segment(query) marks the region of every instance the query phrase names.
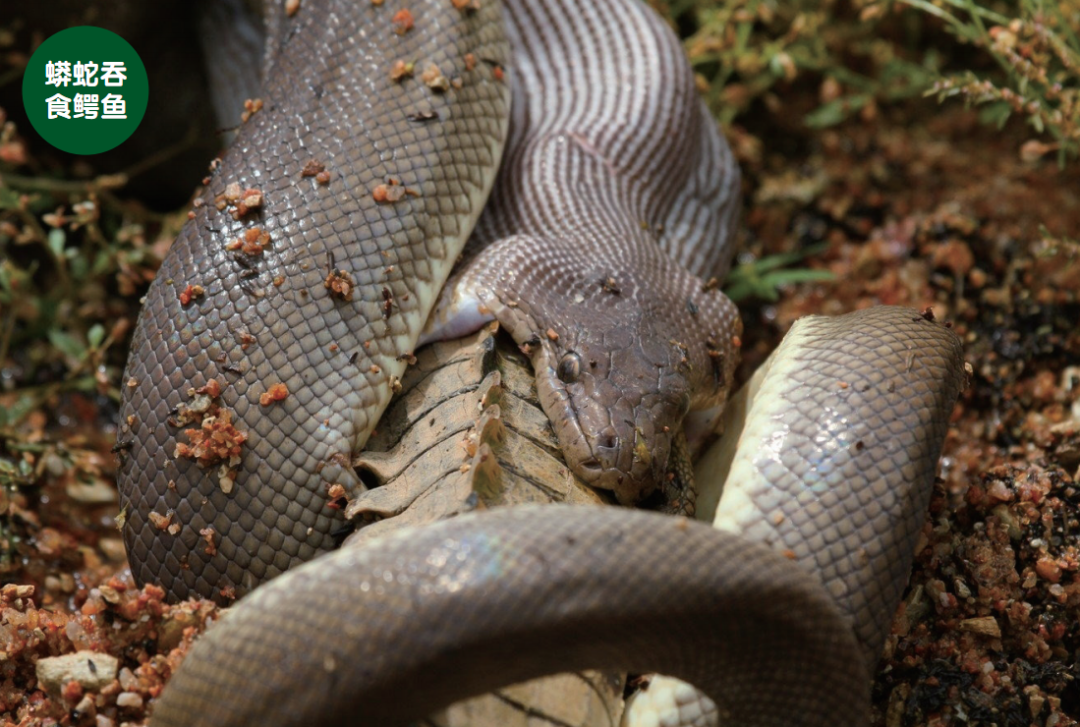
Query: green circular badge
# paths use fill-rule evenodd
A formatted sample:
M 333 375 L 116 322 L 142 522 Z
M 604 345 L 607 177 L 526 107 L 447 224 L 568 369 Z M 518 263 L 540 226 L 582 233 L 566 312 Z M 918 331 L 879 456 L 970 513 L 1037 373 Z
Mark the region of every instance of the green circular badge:
M 32 126 L 47 142 L 64 151 L 76 154 L 95 154 L 112 149 L 130 137 L 144 117 L 148 100 L 148 84 L 146 70 L 139 56 L 128 42 L 113 32 L 93 26 L 81 26 L 67 29 L 54 34 L 38 47 L 30 59 L 23 80 L 23 101 Z

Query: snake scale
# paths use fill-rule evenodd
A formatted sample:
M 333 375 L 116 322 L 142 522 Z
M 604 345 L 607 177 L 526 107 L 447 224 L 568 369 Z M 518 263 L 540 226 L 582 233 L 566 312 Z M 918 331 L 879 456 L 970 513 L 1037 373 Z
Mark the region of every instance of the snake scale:
M 542 404 L 574 472 L 631 505 L 650 493 L 664 474 L 673 438 L 688 411 L 722 405 L 736 360 L 740 327 L 733 305 L 706 280 L 727 270 L 737 198 L 738 168 L 699 99 L 678 42 L 651 10 L 634 0 L 468 0 L 304 0 L 298 9 L 267 3 L 262 106 L 245 122 L 150 288 L 128 364 L 120 434 L 126 448 L 119 475 L 129 560 L 138 581 L 161 583 L 173 599 L 197 595 L 227 601 L 332 548 L 344 520 L 331 501 L 356 496 L 363 486 L 349 464 L 377 423 L 448 278 L 431 336 L 453 336 L 495 316 L 532 357 Z M 911 311 L 885 309 L 803 327 L 803 342 L 773 362 L 767 431 L 748 423 L 733 472 L 749 472 L 723 495 L 736 506 L 721 532 L 692 522 L 600 508 L 484 512 L 330 554 L 258 588 L 198 644 L 155 710 L 154 724 L 390 724 L 513 680 L 578 667 L 657 670 L 691 680 L 736 724 L 856 724 L 866 712 L 867 674 L 906 576 L 949 411 L 962 379 L 959 342 L 951 332 Z

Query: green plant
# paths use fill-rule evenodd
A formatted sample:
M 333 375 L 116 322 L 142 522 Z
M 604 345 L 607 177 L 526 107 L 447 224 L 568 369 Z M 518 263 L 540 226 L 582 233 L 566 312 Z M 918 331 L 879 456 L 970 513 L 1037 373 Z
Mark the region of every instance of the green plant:
M 101 394 L 119 400 L 117 382 L 124 352 L 113 347 L 125 341 L 132 322 L 135 296 L 152 277 L 158 261 L 144 231 L 147 224 L 160 221 L 158 217 L 112 197 L 110 179 L 76 182 L 42 176 L 26 177 L 8 172 L 0 162 L 0 372 L 0 430 L 11 427 L 56 394 L 75 391 Z
M 939 51 L 932 47 L 919 50 L 903 48 L 879 35 L 879 16 L 873 13 L 854 14 L 850 8 L 831 1 L 803 0 L 781 3 L 764 0 L 674 0 L 660 8 L 686 31 L 685 45 L 708 105 L 722 123 L 729 123 L 758 100 L 776 114 L 789 112 L 778 88 L 802 78 L 818 79 L 821 105 L 804 119 L 811 126 L 829 126 L 865 109 L 869 113 L 878 101 L 893 101 L 921 95 L 936 79 L 943 60 Z
M 1002 73 L 981 75 L 968 70 L 938 80 L 926 93 L 942 100 L 958 96 L 973 104 L 982 106 L 982 120 L 1002 126 L 1014 114 L 1021 114 L 1038 134 L 1051 134 L 1054 141 L 1048 145 L 1033 139 L 1023 145 L 1022 154 L 1032 160 L 1050 151 L 1057 151 L 1059 163 L 1063 165 L 1068 157 L 1075 158 L 1080 150 L 1080 39 L 1076 36 L 1080 7 L 1074 2 L 1044 2 L 1040 0 L 1019 0 L 1019 17 L 1009 18 L 976 5 L 970 0 L 949 0 L 952 11 L 932 5 L 925 0 L 903 0 L 910 4 L 945 20 L 961 40 L 984 49 L 994 58 Z
M 1032 139 L 1021 149 L 1025 159 L 1056 151 L 1062 163 L 1080 150 L 1080 4 L 1075 0 L 1008 0 L 985 6 L 970 0 L 853 0 L 851 6 L 830 0 L 795 0 L 783 3 L 765 0 L 653 0 L 684 31 L 685 44 L 706 101 L 722 123 L 729 124 L 758 100 L 775 115 L 791 114 L 779 89 L 801 78 L 818 84 L 819 105 L 801 118 L 807 126 L 819 128 L 838 124 L 858 113 L 872 118 L 879 105 L 927 95 L 943 100 L 957 97 L 982 107 L 982 121 L 1002 125 L 1016 113 L 1025 117 L 1036 133 L 1052 136 L 1050 144 Z
M 738 265 L 729 273 L 724 291 L 727 296 L 735 302 L 756 298 L 773 303 L 778 300 L 780 289 L 787 285 L 806 282 L 829 282 L 836 278 L 830 271 L 804 268 L 790 268 L 786 267 L 825 250 L 825 245 L 814 245 L 801 251 L 771 255 L 745 264 Z

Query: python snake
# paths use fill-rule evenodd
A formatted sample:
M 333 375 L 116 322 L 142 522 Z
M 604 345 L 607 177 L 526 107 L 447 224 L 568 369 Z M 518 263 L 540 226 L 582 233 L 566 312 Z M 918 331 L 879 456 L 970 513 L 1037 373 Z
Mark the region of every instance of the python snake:
M 363 488 L 349 463 L 371 432 L 474 225 L 476 230 L 434 320 L 445 337 L 495 316 L 532 355 L 541 399 L 570 465 L 585 479 L 631 505 L 654 489 L 686 411 L 722 405 L 736 360 L 739 325 L 732 304 L 706 280 L 725 272 L 737 199 L 738 170 L 696 93 L 676 38 L 649 9 L 633 0 L 398 1 L 305 0 L 295 14 L 269 3 L 262 107 L 245 122 L 149 290 L 127 370 L 120 436 L 131 443 L 119 474 L 129 558 L 138 581 L 161 583 L 174 599 L 198 594 L 224 602 L 331 548 L 343 520 L 330 501 Z M 832 329 L 773 365 L 816 377 L 772 396 L 774 426 L 751 461 L 757 472 L 799 472 L 784 485 L 802 509 L 780 503 L 779 489 L 729 488 L 724 497 L 741 504 L 733 517 L 767 546 L 682 521 L 604 510 L 486 513 L 326 556 L 259 589 L 199 643 L 156 709 L 155 724 L 313 723 L 315 719 L 392 723 L 514 679 L 580 666 L 655 669 L 691 679 L 739 724 L 856 723 L 866 708 L 866 667 L 905 579 L 949 408 L 960 384 L 960 346 L 951 332 L 909 311 L 886 310 L 824 326 Z M 304 667 L 320 675 L 311 691 L 288 689 Z M 825 568 L 809 577 L 774 549 Z

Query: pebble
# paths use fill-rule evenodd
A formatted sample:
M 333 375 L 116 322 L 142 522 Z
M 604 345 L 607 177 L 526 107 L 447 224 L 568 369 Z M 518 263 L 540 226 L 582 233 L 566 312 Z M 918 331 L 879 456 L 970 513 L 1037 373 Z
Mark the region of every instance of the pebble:
M 52 694 L 59 695 L 63 685 L 74 680 L 86 691 L 98 691 L 115 679 L 118 667 L 118 659 L 110 655 L 89 651 L 79 651 L 74 653 L 61 656 L 41 658 L 36 665 L 36 676 L 41 685 Z
M 137 709 L 141 709 L 143 705 L 143 697 L 137 693 L 124 691 L 117 695 L 116 700 L 116 705 L 121 708 Z
M 974 633 L 993 638 L 1001 638 L 1000 626 L 995 618 L 991 616 L 986 616 L 961 620 L 956 627 L 960 630 Z
M 121 563 L 126 561 L 126 553 L 122 539 L 117 538 L 102 538 L 99 542 L 99 547 L 109 561 L 116 563 Z

